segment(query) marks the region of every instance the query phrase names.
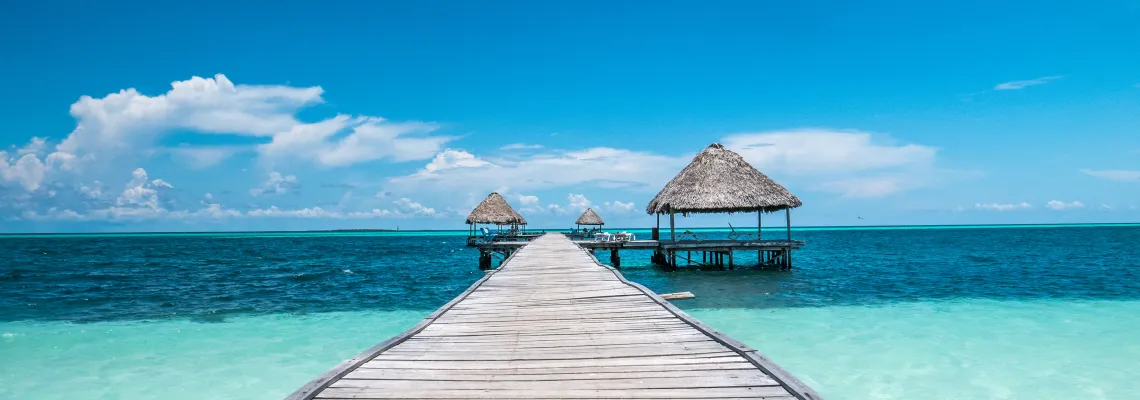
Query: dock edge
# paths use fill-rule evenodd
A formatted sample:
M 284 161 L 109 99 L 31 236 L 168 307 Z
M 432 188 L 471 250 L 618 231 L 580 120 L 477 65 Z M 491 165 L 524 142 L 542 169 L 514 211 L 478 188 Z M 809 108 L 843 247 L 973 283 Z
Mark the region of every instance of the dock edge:
M 600 262 L 593 253 L 580 246 L 578 246 L 590 256 L 596 264 L 611 271 L 621 282 L 642 292 L 675 316 L 687 324 L 744 357 L 763 372 L 771 376 L 776 380 L 791 394 L 801 400 L 823 400 L 824 398 L 807 385 L 758 351 L 735 339 L 718 331 L 710 326 L 692 317 L 669 302 L 656 293 L 642 285 L 628 280 L 616 269 Z

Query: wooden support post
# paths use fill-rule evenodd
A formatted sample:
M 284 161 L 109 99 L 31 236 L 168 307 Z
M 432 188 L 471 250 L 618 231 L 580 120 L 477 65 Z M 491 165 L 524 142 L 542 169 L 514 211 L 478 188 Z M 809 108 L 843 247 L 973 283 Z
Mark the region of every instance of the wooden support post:
M 702 251 L 702 264 L 708 263 L 707 262 L 707 251 Z
M 731 247 L 728 251 L 728 266 L 731 271 L 734 267 L 734 253 Z
M 785 209 L 786 214 L 787 232 L 787 240 L 790 241 L 792 240 L 791 227 L 790 209 Z
M 692 262 L 691 263 L 692 258 L 692 254 L 691 256 L 692 251 L 687 251 L 687 255 L 686 257 L 688 266 L 691 266 Z
M 676 241 L 675 232 L 675 217 L 674 219 L 675 214 L 670 209 L 670 240 L 675 242 Z
M 620 267 L 621 260 L 620 259 L 619 249 L 615 248 L 611 250 L 611 264 L 616 268 Z
M 790 270 L 791 268 L 792 270 L 792 253 L 790 248 L 789 247 L 787 259 L 787 264 L 786 269 Z
M 491 265 L 490 258 L 490 254 L 486 251 L 480 249 L 479 260 L 479 269 L 489 269 Z

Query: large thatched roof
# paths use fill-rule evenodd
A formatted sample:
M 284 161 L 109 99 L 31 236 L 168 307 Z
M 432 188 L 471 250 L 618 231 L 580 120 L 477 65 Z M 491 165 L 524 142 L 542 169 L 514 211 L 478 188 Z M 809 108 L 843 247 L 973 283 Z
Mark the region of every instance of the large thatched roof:
M 590 208 L 587 208 L 576 221 L 576 224 L 581 225 L 604 225 L 604 222 L 598 214 Z
M 496 192 L 492 192 L 467 216 L 466 224 L 476 223 L 499 224 L 503 225 L 512 224 L 527 224 L 526 220 L 509 205 L 503 197 Z
M 665 186 L 648 205 L 646 213 L 653 214 L 674 212 L 683 214 L 694 213 L 748 212 L 755 211 L 771 212 L 801 206 L 803 202 L 785 188 L 751 166 L 740 155 L 725 148 L 718 143 L 713 143 L 695 157 L 693 161 Z

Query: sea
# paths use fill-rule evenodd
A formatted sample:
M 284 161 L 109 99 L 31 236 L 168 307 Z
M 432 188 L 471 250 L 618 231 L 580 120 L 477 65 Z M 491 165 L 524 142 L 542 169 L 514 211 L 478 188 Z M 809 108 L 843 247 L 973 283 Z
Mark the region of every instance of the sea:
M 628 278 L 660 293 L 690 291 L 697 298 L 673 302 L 686 312 L 763 353 L 830 399 L 1138 399 L 1140 388 L 1140 225 L 1086 225 L 1082 226 L 1022 226 L 835 228 L 798 228 L 793 235 L 808 244 L 794 255 L 794 270 L 663 268 L 650 265 L 650 253 L 623 252 L 621 271 Z M 280 399 L 339 362 L 409 328 L 484 275 L 477 267 L 477 251 L 464 247 L 464 232 L 316 232 L 308 233 L 255 233 L 0 235 L 0 399 Z M 727 234 L 721 230 L 706 230 L 710 237 Z M 748 254 L 740 254 L 737 263 L 749 263 Z M 774 230 L 763 233 L 774 238 L 785 234 Z

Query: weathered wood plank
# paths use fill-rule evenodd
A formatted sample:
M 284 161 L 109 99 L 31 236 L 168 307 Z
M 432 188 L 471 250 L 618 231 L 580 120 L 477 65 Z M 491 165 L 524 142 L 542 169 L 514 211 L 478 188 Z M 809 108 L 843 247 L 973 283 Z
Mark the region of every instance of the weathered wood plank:
M 427 399 L 470 398 L 507 399 L 557 398 L 562 399 L 628 399 L 649 398 L 658 399 L 740 397 L 787 396 L 787 392 L 778 386 L 709 388 L 629 389 L 565 389 L 543 390 L 499 390 L 490 388 L 467 390 L 445 389 L 433 389 L 427 385 L 423 385 L 416 390 L 395 390 L 375 388 L 344 388 L 330 387 L 316 398 L 379 399 L 410 398 Z
M 414 398 L 431 399 L 481 398 L 486 399 L 552 398 L 571 399 L 630 398 L 659 399 L 704 398 L 754 398 L 818 400 L 819 396 L 751 349 L 704 326 L 643 287 L 626 280 L 560 234 L 542 236 L 514 253 L 503 265 L 413 329 L 346 362 L 294 393 L 289 400 Z

